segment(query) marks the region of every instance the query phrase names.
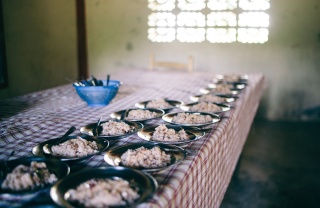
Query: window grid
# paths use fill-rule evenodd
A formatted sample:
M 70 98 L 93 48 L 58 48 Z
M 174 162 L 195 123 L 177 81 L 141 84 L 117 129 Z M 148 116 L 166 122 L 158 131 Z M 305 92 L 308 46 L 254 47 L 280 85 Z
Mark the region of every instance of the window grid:
M 208 41 L 212 43 L 232 43 L 236 42 L 245 43 L 263 43 L 267 42 L 269 33 L 268 29 L 269 23 L 269 16 L 266 12 L 270 6 L 269 0 L 149 0 L 148 7 L 152 12 L 148 18 L 148 39 L 154 42 L 172 42 L 176 40 L 180 42 L 188 42 L 192 43 Z

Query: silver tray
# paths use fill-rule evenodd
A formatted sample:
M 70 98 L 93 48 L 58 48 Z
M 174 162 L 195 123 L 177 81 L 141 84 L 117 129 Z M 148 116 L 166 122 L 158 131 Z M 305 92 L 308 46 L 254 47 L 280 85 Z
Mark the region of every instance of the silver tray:
M 178 107 L 182 104 L 184 103 L 181 101 L 175 100 L 165 99 L 163 99 L 171 105 L 173 106 L 169 108 L 161 108 L 162 110 L 167 111 L 168 111 L 174 108 Z M 139 102 L 135 104 L 135 107 L 143 109 L 148 107 L 145 106 L 151 101 L 153 100 L 146 100 L 148 101 Z
M 135 169 L 144 170 L 142 171 L 150 172 L 159 171 L 174 165 L 176 165 L 182 162 L 185 158 L 187 154 L 187 152 L 181 148 L 177 146 L 165 144 L 157 143 L 131 143 L 133 144 L 129 144 L 116 147 L 110 150 L 105 154 L 104 159 L 107 163 L 108 164 L 112 166 L 124 166 L 121 162 L 121 156 L 129 149 L 133 149 L 133 150 L 143 146 L 144 147 L 150 149 L 156 146 L 157 146 L 162 150 L 171 155 L 171 163 L 166 166 L 162 167 L 150 168 L 141 168 L 143 167 L 138 168 L 138 167 L 133 169 Z
M 62 157 L 53 156 L 51 153 L 51 148 L 53 145 L 57 145 L 56 143 L 60 138 L 53 139 L 42 142 L 35 146 L 32 150 L 32 152 L 35 156 L 40 157 L 46 158 L 59 159 L 62 161 L 78 161 L 90 158 L 94 155 L 99 154 L 104 151 L 109 147 L 109 143 L 107 140 L 99 138 L 94 138 L 86 136 L 82 136 L 80 137 L 89 141 L 94 141 L 97 143 L 98 147 L 99 148 L 97 153 L 89 155 L 82 157 L 76 157 L 72 158 Z M 70 139 L 74 139 L 78 136 L 69 136 L 68 139 L 63 141 L 64 142 Z
M 212 103 L 220 107 L 220 110 L 219 111 L 209 112 L 207 113 L 220 113 L 228 111 L 232 108 L 231 107 L 229 104 L 216 103 Z M 200 103 L 201 102 L 193 102 L 195 103 L 184 104 L 180 106 L 181 109 L 185 111 L 190 111 L 191 107 Z M 199 112 L 201 111 L 196 111 Z
M 141 108 L 129 108 L 131 109 L 123 110 L 111 113 L 110 116 L 111 118 L 121 120 L 125 120 L 137 122 L 145 122 L 150 120 L 159 118 L 163 115 L 165 114 L 164 110 L 152 108 L 145 108 L 140 110 L 148 110 L 157 114 L 157 116 L 153 118 L 143 119 L 130 119 L 126 118 L 130 111 L 139 109 Z
M 177 145 L 183 145 L 188 143 L 193 142 L 197 140 L 205 135 L 205 132 L 197 128 L 192 129 L 188 128 L 184 128 L 180 126 L 172 125 L 168 125 L 167 123 L 166 127 L 174 129 L 175 131 L 179 131 L 182 129 L 184 129 L 185 130 L 187 134 L 189 139 L 184 141 L 172 141 L 174 142 L 166 141 L 160 141 L 152 140 L 152 136 L 155 131 L 155 128 L 158 126 L 151 126 L 143 129 L 138 132 L 138 135 L 140 138 L 149 142 L 156 143 L 168 144 Z
M 70 173 L 70 169 L 68 165 L 66 163 L 56 159 L 41 158 L 30 157 L 26 158 L 25 158 L 10 160 L 9 160 L 5 166 L 5 162 L 1 163 L 0 166 L 1 166 L 0 173 L 0 184 L 3 182 L 7 174 L 7 173 L 11 173 L 13 169 L 17 166 L 22 164 L 23 165 L 30 166 L 31 162 L 35 161 L 36 162 L 42 162 L 46 163 L 47 167 L 51 173 L 54 173 L 58 179 L 59 180 L 63 178 L 69 174 Z M 9 200 L 7 201 L 15 200 L 20 201 L 29 200 L 31 199 L 40 193 L 41 193 L 48 190 L 52 185 L 53 184 L 48 184 L 44 186 L 36 188 L 32 190 L 19 191 L 15 191 L 3 189 L 2 189 L 0 185 L 0 197 L 1 195 L 2 200 Z
M 235 95 L 239 94 L 240 91 L 235 89 L 231 89 L 231 93 L 227 93 L 215 92 L 214 88 L 210 88 L 206 87 L 208 88 L 201 88 L 199 91 L 200 93 L 205 94 L 213 93 L 214 94 L 225 95 L 232 94 L 230 95 Z
M 150 175 L 146 173 L 141 171 L 123 167 L 105 167 L 103 168 L 86 169 L 76 173 L 70 175 L 61 180 L 52 187 L 50 191 L 50 195 L 53 201 L 58 205 L 64 207 L 79 207 L 79 205 L 68 201 L 68 189 L 74 189 L 81 184 L 91 179 L 118 179 L 120 178 L 129 182 L 131 187 L 136 187 L 139 189 L 139 193 L 140 197 L 132 204 L 127 206 L 134 207 L 137 205 L 146 201 L 153 196 L 156 191 L 158 187 L 157 181 Z
M 220 97 L 224 99 L 224 102 L 221 103 L 230 103 L 235 101 L 235 97 L 229 97 L 221 95 L 214 95 Z M 193 95 L 189 97 L 189 99 L 195 102 L 198 102 L 200 100 L 201 96 L 205 96 L 202 94 L 200 95 Z
M 123 122 L 127 124 L 131 127 L 132 127 L 132 131 L 129 132 L 129 133 L 121 135 L 113 135 L 109 136 L 105 135 L 95 135 L 94 136 L 93 131 L 96 127 L 97 123 L 92 123 L 87 125 L 80 128 L 80 132 L 86 135 L 91 136 L 94 138 L 100 138 L 110 140 L 115 140 L 123 138 L 131 135 L 136 133 L 141 129 L 143 128 L 143 124 L 139 123 L 140 122 L 135 122 L 123 120 L 111 119 L 112 120 L 105 121 L 101 121 L 101 124 L 108 122 L 108 121 Z M 98 131 L 101 132 L 102 128 L 101 125 Z
M 176 125 L 188 127 L 199 127 L 213 124 L 218 122 L 219 120 L 220 122 L 220 116 L 216 114 L 209 113 L 203 112 L 193 112 L 187 111 L 185 112 L 179 112 L 169 113 L 165 114 L 162 118 L 163 120 L 174 125 Z M 179 113 L 185 113 L 194 114 L 203 115 L 207 115 L 211 116 L 212 119 L 211 122 L 205 123 L 196 124 L 182 123 L 178 123 L 172 122 L 173 118 Z

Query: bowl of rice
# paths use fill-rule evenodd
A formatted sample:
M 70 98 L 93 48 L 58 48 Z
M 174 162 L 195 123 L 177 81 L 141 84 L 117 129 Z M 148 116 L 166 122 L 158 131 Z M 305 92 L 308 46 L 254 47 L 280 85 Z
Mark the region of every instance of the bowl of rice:
M 111 120 L 101 121 L 101 125 L 98 127 L 97 134 L 94 132 L 96 127 L 97 127 L 97 123 L 91 123 L 84 126 L 79 129 L 81 133 L 94 138 L 98 138 L 110 140 L 115 140 L 123 138 L 136 133 L 145 126 L 142 124 L 143 123 L 124 120 L 110 119 Z
M 6 202 L 10 203 L 15 202 L 23 203 L 32 200 L 36 198 L 42 194 L 47 192 L 49 188 L 59 180 L 67 176 L 70 172 L 70 168 L 68 164 L 59 160 L 53 159 L 33 157 L 24 157 L 26 158 L 15 159 L 0 163 L 0 178 L 1 184 L 0 190 L 1 206 Z
M 202 94 L 200 95 L 193 95 L 189 97 L 189 99 L 195 102 L 206 102 L 223 103 L 231 103 L 235 101 L 235 97 L 230 97 L 221 95 L 207 94 Z
M 42 142 L 33 147 L 32 152 L 36 157 L 52 159 L 58 159 L 62 161 L 69 162 L 75 162 L 89 158 L 104 151 L 109 147 L 109 143 L 107 140 L 99 138 L 93 138 L 86 135 L 81 135 L 81 137 L 77 135 L 73 135 L 67 137 L 62 143 L 57 143 L 61 138 L 50 139 Z
M 106 152 L 104 156 L 104 160 L 108 165 L 115 166 L 121 166 L 136 169 L 142 170 L 146 172 L 153 172 L 162 170 L 171 166 L 176 165 L 180 163 L 185 159 L 187 155 L 187 151 L 177 146 L 173 145 L 158 143 L 146 143 L 143 142 L 139 143 L 132 143 L 115 147 Z
M 225 112 L 230 110 L 230 105 L 223 103 L 202 102 L 193 102 L 195 103 L 184 104 L 180 106 L 181 109 L 185 111 L 203 112 L 216 113 L 220 113 Z
M 152 108 L 146 108 L 142 109 L 136 108 L 129 108 L 131 109 L 122 110 L 115 112 L 111 113 L 110 116 L 111 118 L 115 119 L 133 121 L 141 122 L 150 121 L 148 120 L 159 118 L 165 114 L 164 110 Z
M 102 167 L 100 168 L 88 168 L 78 172 L 69 175 L 58 182 L 51 188 L 50 195 L 53 201 L 58 205 L 62 207 L 135 207 L 151 198 L 158 188 L 158 183 L 151 175 L 141 171 L 123 167 Z
M 189 127 L 198 127 L 212 124 L 216 123 L 220 121 L 220 117 L 218 114 L 203 112 L 198 112 L 186 111 L 184 112 L 180 112 L 168 113 L 162 116 L 162 118 L 164 121 L 174 125 L 177 125 Z
M 180 105 L 184 103 L 182 101 L 166 99 L 154 99 L 150 100 L 139 102 L 135 104 L 135 107 L 143 109 L 146 108 L 154 108 L 161 109 L 165 111 L 169 111 L 180 106 Z
M 206 134 L 203 130 L 202 132 L 200 128 L 185 128 L 177 125 L 161 124 L 159 125 L 153 126 L 149 126 L 146 128 L 140 130 L 137 134 L 140 138 L 146 141 L 153 143 L 171 144 L 174 145 L 184 145 L 188 143 L 193 142 L 201 138 Z

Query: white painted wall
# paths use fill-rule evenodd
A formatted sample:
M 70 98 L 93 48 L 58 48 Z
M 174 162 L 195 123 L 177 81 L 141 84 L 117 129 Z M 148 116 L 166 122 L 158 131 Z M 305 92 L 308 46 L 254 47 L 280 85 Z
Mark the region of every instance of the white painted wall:
M 136 68 L 148 68 L 149 54 L 154 51 L 160 59 L 171 60 L 185 60 L 189 53 L 195 57 L 195 70 L 209 70 L 215 72 L 264 73 L 269 82 L 259 112 L 259 116 L 271 119 L 287 119 L 294 120 L 306 118 L 302 114 L 304 109 L 320 106 L 320 96 L 317 91 L 320 87 L 320 0 L 271 0 L 269 36 L 269 41 L 263 45 L 235 43 L 231 44 L 193 43 L 152 43 L 147 38 L 147 17 L 150 12 L 147 7 L 147 0 L 93 0 L 87 1 L 88 27 L 89 64 L 91 73 L 102 76 L 114 70 Z
M 87 0 L 87 24 L 90 73 L 102 77 L 117 70 L 148 67 L 150 53 L 154 51 L 159 59 L 184 61 L 189 54 L 195 57 L 195 70 L 208 70 L 213 72 L 264 73 L 268 81 L 268 87 L 265 92 L 258 116 L 270 119 L 276 119 L 297 120 L 305 118 L 320 119 L 320 110 L 311 112 L 308 116 L 303 114 L 303 110 L 320 106 L 320 96 L 318 92 L 320 85 L 320 0 L 271 0 L 269 36 L 269 40 L 265 45 L 243 44 L 238 43 L 230 44 L 192 43 L 151 43 L 147 38 L 147 17 L 150 12 L 147 8 L 147 0 Z M 75 1 L 57 0 L 53 1 L 35 0 L 3 0 L 6 43 L 8 60 L 9 88 L 0 90 L 0 99 L 10 97 L 67 83 L 64 77 L 77 78 L 77 58 Z

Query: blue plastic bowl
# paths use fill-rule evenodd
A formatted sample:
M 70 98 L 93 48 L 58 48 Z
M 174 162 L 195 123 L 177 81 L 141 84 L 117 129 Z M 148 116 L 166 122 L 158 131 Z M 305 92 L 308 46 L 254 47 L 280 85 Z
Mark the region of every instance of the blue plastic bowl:
M 121 82 L 116 80 L 110 80 L 108 86 L 79 86 L 72 85 L 75 87 L 76 91 L 82 100 L 84 100 L 88 105 L 89 106 L 105 106 L 109 104 L 111 100 L 115 97 L 121 84 Z M 102 79 L 102 82 L 106 85 L 106 81 Z
M 123 83 L 121 81 L 115 80 L 109 80 L 109 84 L 107 85 L 115 85 L 119 86 Z M 87 86 L 92 86 L 90 85 L 84 81 L 81 81 L 81 83 Z M 107 81 L 105 80 L 99 80 L 97 81 L 102 81 L 104 86 L 105 86 Z

